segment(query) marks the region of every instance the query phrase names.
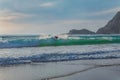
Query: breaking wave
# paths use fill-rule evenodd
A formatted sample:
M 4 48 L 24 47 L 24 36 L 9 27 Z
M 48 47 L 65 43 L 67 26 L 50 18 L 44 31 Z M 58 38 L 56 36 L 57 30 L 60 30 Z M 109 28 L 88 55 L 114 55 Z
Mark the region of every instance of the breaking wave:
M 16 57 L 10 57 L 0 58 L 0 65 L 6 65 L 21 64 L 28 64 L 36 62 L 54 62 L 67 61 L 82 60 L 90 60 L 105 59 L 113 59 L 120 58 L 120 53 L 119 55 L 120 50 L 106 50 L 104 51 L 96 51 L 81 53 L 63 53 L 65 54 L 61 53 L 47 53 L 32 55 L 28 56 Z
M 77 35 L 71 35 L 73 36 L 69 36 L 64 38 L 62 36 L 62 38 L 58 36 L 58 39 L 55 38 L 50 36 L 43 36 L 45 37 L 37 36 L 0 36 L 0 48 L 12 48 L 27 47 L 35 47 L 50 46 L 61 46 L 65 45 L 63 46 L 72 45 L 80 45 L 95 44 L 101 44 L 116 43 L 120 43 L 120 35 L 79 35 L 75 36 Z

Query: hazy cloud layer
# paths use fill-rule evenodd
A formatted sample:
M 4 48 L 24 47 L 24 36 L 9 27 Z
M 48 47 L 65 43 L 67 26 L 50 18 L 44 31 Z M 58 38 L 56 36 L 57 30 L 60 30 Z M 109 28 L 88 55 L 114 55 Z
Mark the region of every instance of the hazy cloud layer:
M 116 12 L 120 11 L 120 0 L 0 0 L 0 25 L 1 31 L 0 33 L 7 34 L 13 34 L 13 32 L 17 34 L 23 33 L 24 34 L 29 33 L 33 34 L 40 33 L 44 33 L 48 34 L 53 33 L 63 33 L 69 31 L 69 30 L 74 28 L 79 29 L 85 28 L 95 31 L 99 28 L 104 26 L 108 20 L 110 20 Z

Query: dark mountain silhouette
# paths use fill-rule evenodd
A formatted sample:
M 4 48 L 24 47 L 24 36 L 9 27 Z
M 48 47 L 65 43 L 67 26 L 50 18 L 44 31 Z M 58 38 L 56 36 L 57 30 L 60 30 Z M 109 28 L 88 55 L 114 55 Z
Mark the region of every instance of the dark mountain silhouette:
M 113 18 L 113 19 L 109 21 L 105 27 L 98 29 L 99 30 L 95 33 L 100 34 L 120 34 L 120 12 L 118 12 Z
M 106 26 L 99 29 L 98 30 L 96 33 L 97 34 L 120 34 L 120 12 L 118 12 L 113 18 L 113 19 L 108 22 Z M 73 29 L 71 30 L 70 30 L 68 34 L 95 34 L 95 32 L 90 31 L 86 29 L 76 30 L 77 29 Z
M 95 34 L 95 32 L 90 31 L 86 29 L 76 30 L 77 29 L 73 29 L 71 30 L 70 30 L 68 34 Z

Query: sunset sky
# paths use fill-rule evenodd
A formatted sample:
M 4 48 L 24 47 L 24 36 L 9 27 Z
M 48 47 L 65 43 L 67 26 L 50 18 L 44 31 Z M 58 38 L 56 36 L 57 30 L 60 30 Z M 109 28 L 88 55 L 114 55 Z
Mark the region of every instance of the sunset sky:
M 116 13 L 116 12 L 120 11 L 120 0 L 0 0 L 0 34 L 56 34 L 65 33 L 69 31 L 71 29 L 80 29 L 85 28 L 90 30 L 95 31 L 99 28 L 104 26 Z

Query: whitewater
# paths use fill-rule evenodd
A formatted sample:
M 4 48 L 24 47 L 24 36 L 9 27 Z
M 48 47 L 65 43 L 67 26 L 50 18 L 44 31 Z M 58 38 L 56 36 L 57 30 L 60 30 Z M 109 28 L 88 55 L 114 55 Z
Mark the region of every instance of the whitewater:
M 120 53 L 119 55 L 120 49 L 120 44 L 119 46 L 120 40 L 120 35 L 66 35 L 59 36 L 58 39 L 55 38 L 51 36 L 41 36 L 35 35 L 37 36 L 0 36 L 0 65 L 4 65 L 23 64 L 29 64 L 39 62 L 58 62 L 67 61 L 84 60 L 88 60 L 107 59 L 119 59 L 120 57 Z
M 115 43 L 113 44 L 104 44 L 84 45 L 80 45 L 62 46 L 58 46 L 38 47 L 32 47 L 12 48 L 4 48 L 0 49 L 0 79 L 3 80 L 80 80 L 78 79 L 85 80 L 99 80 L 97 79 L 106 80 L 117 80 L 120 78 L 119 76 L 120 74 L 118 73 L 120 66 L 119 68 L 120 62 L 120 45 Z
M 54 36 L 38 36 L 40 35 L 14 36 L 4 35 L 0 36 L 0 79 L 3 80 L 80 80 L 78 79 L 85 80 L 118 80 L 120 79 L 119 75 L 120 75 L 119 71 L 120 65 L 120 35 L 99 35 L 59 35 L 57 40 Z
M 120 35 L 66 35 L 58 36 L 57 40 L 54 36 L 39 36 L 35 35 L 37 36 L 0 36 L 0 48 L 12 48 L 27 47 L 36 47 L 51 46 L 60 46 L 75 45 L 83 45 L 96 44 L 100 44 L 115 43 L 120 43 Z

